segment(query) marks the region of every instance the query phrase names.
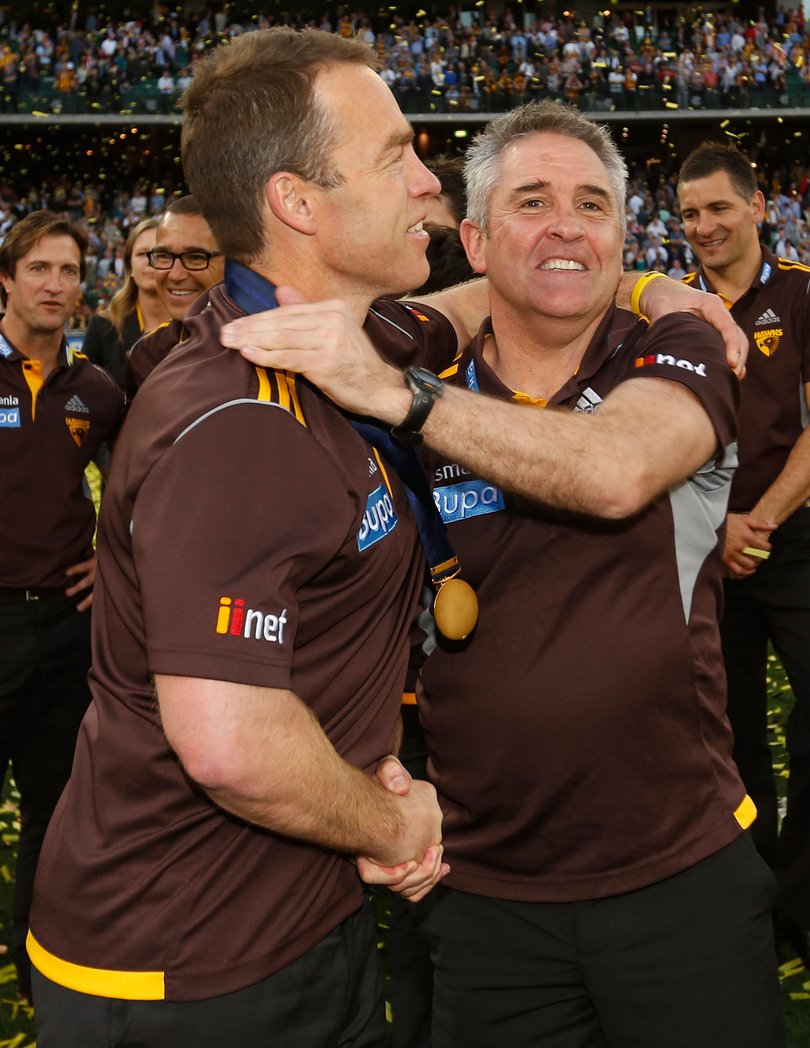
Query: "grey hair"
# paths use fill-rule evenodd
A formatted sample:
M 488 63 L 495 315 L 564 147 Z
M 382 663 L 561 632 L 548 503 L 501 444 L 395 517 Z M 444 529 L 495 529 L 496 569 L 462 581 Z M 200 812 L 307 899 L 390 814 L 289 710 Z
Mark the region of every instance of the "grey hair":
M 626 164 L 606 127 L 593 123 L 569 106 L 555 100 L 544 100 L 526 104 L 497 117 L 474 139 L 466 155 L 464 174 L 467 190 L 467 217 L 483 232 L 487 232 L 489 200 L 501 173 L 501 160 L 504 150 L 517 139 L 541 132 L 557 134 L 581 141 L 591 148 L 604 165 L 615 200 L 623 236 L 626 229 L 625 201 L 628 173 Z

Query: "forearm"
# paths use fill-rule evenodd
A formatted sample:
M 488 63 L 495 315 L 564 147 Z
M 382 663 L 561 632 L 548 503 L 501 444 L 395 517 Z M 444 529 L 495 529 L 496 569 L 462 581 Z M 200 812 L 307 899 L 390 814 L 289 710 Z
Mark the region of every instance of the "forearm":
M 214 682 L 158 677 L 156 682 L 165 732 L 190 777 L 222 808 L 249 822 L 281 834 L 349 854 L 363 854 L 386 866 L 421 857 L 415 853 L 440 840 L 440 817 L 437 813 L 435 831 L 413 823 L 424 813 L 410 796 L 401 798 L 340 757 L 309 708 L 290 692 L 249 688 Z M 206 702 L 206 691 L 218 697 L 215 703 Z M 180 706 L 170 700 L 180 698 Z
M 810 429 L 806 429 L 794 446 L 780 474 L 758 501 L 751 511 L 751 515 L 777 525 L 781 524 L 800 506 L 810 498 Z
M 616 294 L 616 304 L 621 308 L 630 310 L 631 306 L 631 300 L 633 289 L 638 281 L 644 274 L 643 272 L 635 271 L 622 272 Z
M 677 384 L 649 380 L 620 387 L 594 416 L 553 409 L 538 410 L 494 400 L 451 387 L 438 400 L 423 429 L 426 444 L 508 490 L 562 510 L 610 519 L 623 519 L 639 511 L 653 499 L 703 465 L 714 452 L 716 440 L 710 421 L 694 396 Z M 657 382 L 655 403 L 645 404 L 646 382 Z

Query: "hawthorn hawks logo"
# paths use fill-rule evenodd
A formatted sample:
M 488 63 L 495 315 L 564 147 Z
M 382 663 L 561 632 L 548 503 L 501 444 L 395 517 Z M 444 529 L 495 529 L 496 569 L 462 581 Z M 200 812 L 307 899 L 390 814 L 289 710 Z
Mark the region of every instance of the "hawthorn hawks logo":
M 779 347 L 783 333 L 783 329 L 779 328 L 773 328 L 754 332 L 754 339 L 757 347 L 766 357 L 772 357 L 776 352 Z
M 90 428 L 90 419 L 65 416 L 65 422 L 71 434 L 72 438 L 78 447 L 82 446 L 86 438 Z

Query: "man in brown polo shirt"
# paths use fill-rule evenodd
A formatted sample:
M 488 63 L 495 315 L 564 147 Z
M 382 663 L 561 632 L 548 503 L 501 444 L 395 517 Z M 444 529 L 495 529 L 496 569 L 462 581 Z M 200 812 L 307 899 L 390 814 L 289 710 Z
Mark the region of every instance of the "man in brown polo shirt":
M 76 733 L 90 698 L 87 680 L 90 658 L 90 607 L 95 566 L 92 542 L 96 515 L 84 483 L 84 469 L 111 439 L 119 425 L 123 399 L 109 376 L 80 355 L 68 351 L 63 330 L 80 292 L 86 242 L 79 228 L 49 212 L 35 212 L 13 226 L 0 249 L 0 294 L 4 308 L 0 328 L 0 493 L 3 505 L 0 527 L 0 779 L 10 763 L 21 798 L 21 829 L 17 864 L 11 947 L 22 995 L 30 997 L 30 967 L 24 946 L 36 864 L 48 820 L 70 772 Z
M 155 249 L 149 252 L 149 261 L 154 270 L 158 294 L 171 317 L 169 321 L 143 336 L 132 348 L 127 359 L 125 387 L 130 402 L 149 374 L 186 335 L 184 321 L 189 310 L 206 289 L 224 278 L 224 258 L 218 250 L 209 226 L 193 196 L 187 195 L 170 202 L 165 209 L 157 228 Z
M 748 157 L 735 148 L 708 142 L 687 157 L 681 170 L 678 189 L 685 233 L 700 262 L 700 270 L 688 278 L 692 285 L 718 294 L 751 341 L 740 409 L 739 466 L 731 489 L 724 555 L 724 607 L 721 630 L 728 684 L 729 714 L 735 738 L 734 758 L 760 813 L 752 833 L 762 855 L 776 870 L 780 882 L 779 917 L 806 964 L 810 965 L 810 430 L 810 267 L 775 255 L 759 241 L 758 229 L 766 206 Z M 781 659 L 796 698 L 785 735 L 790 763 L 785 817 L 780 828 L 767 722 L 767 658 L 769 641 Z
M 737 383 L 725 363 L 717 334 L 693 317 L 677 314 L 650 327 L 614 305 L 621 266 L 626 169 L 607 133 L 553 102 L 519 109 L 492 122 L 471 147 L 467 162 L 469 217 L 461 229 L 472 265 L 489 276 L 491 313 L 474 342 L 449 365 L 441 353 L 413 354 L 412 361 L 442 369 L 443 382 L 419 366 L 402 373 L 387 366 L 335 304 L 292 305 L 260 320 L 236 320 L 224 332 L 228 343 L 279 345 L 269 352 L 242 349 L 247 358 L 303 370 L 348 407 L 394 424 L 402 439 L 425 439 L 437 503 L 480 604 L 478 626 L 462 642 L 437 641 L 422 670 L 419 705 L 430 757 L 428 771 L 442 802 L 449 875 L 422 906 L 435 964 L 433 1048 L 528 1048 L 533 1045 L 680 1048 L 684 1045 L 775 1048 L 784 1043 L 770 912 L 774 880 L 744 831 L 756 814 L 731 758 L 717 618 L 721 591 L 721 532 L 735 458 Z

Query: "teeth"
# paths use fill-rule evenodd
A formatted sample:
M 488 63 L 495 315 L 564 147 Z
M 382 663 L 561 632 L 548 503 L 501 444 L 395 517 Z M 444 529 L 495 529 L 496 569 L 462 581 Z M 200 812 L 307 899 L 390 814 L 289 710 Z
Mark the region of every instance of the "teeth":
M 581 263 L 572 260 L 564 259 L 551 259 L 541 264 L 540 270 L 560 270 L 585 271 L 585 266 Z
M 421 221 L 408 228 L 408 233 L 419 233 L 423 232 L 423 222 Z

